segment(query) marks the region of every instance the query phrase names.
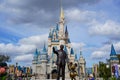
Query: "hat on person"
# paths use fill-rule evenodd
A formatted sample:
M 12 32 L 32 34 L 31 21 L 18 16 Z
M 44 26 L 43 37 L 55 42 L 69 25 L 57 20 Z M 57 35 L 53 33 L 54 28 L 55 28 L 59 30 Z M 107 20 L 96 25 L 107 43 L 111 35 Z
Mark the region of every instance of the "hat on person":
M 0 62 L 0 67 L 7 67 L 7 63 L 3 62 L 1 64 Z
M 91 77 L 93 77 L 93 74 L 88 75 Z

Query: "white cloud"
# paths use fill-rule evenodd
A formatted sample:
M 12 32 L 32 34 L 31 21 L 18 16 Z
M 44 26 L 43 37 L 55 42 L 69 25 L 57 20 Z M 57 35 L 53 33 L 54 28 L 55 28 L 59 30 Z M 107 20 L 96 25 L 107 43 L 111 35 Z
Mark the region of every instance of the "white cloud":
M 109 55 L 102 51 L 95 51 L 91 54 L 91 58 L 94 59 L 101 59 L 109 57 L 107 56 Z
M 69 9 L 65 11 L 66 18 L 69 18 L 67 20 L 71 21 L 72 22 L 83 22 L 87 23 L 96 17 L 97 17 L 97 13 L 94 11 L 83 10 L 76 8 L 71 8 L 73 9 Z
M 17 62 L 31 62 L 33 57 L 33 55 L 31 54 L 25 54 L 23 55 L 17 56 L 13 59 Z
M 47 41 L 48 34 L 45 34 L 43 35 L 32 36 L 30 37 L 21 39 L 20 41 L 19 39 L 19 44 L 25 44 L 28 45 L 26 44 L 33 45 L 37 45 L 38 46 L 42 44 L 39 42 L 43 42 L 42 43 Z
M 79 43 L 73 42 L 71 43 L 75 53 L 76 54 L 77 52 L 78 54 L 81 49 L 82 51 L 86 48 L 83 48 L 87 45 L 86 44 L 81 42 Z
M 106 46 L 105 44 L 103 47 L 102 45 L 102 47 L 97 49 L 92 52 L 90 57 L 93 59 L 104 59 L 109 58 L 110 53 L 110 49 L 112 48 Z M 110 46 L 110 45 L 109 44 L 109 46 Z
M 119 54 L 120 52 L 120 42 L 115 42 L 117 43 L 113 44 L 115 49 L 118 53 L 116 54 Z
M 43 43 L 47 41 L 47 34 L 45 34 L 43 35 L 32 36 L 30 37 L 24 38 L 20 40 L 18 40 L 20 41 L 16 44 L 9 43 L 9 44 L 0 43 L 0 53 L 9 55 L 13 61 L 13 59 L 16 61 L 21 61 L 22 62 L 27 61 L 25 62 L 30 61 L 31 61 L 33 56 L 32 55 L 36 48 L 41 49 L 43 47 Z
M 6 13 L 10 12 L 10 13 L 17 14 L 21 12 L 20 9 L 19 9 L 16 7 L 11 6 L 14 4 L 14 5 L 19 2 L 16 2 L 19 0 L 13 1 L 14 0 L 5 1 L 5 0 L 1 3 L 0 8 L 1 13 L 2 12 L 6 12 Z M 11 14 L 11 15 L 12 15 L 13 14 Z
M 105 59 L 110 57 L 111 48 L 111 44 L 105 44 L 105 45 L 97 49 L 92 52 L 91 57 L 93 59 Z M 114 46 L 114 48 L 116 52 L 116 54 L 119 54 L 120 50 L 120 42 L 117 42 L 113 44 Z
M 18 55 L 32 52 L 36 47 L 35 45 L 22 45 L 24 44 L 20 45 L 15 45 L 10 43 L 8 44 L 1 43 L 0 46 L 0 53 L 4 53 L 9 55 L 13 55 L 11 56 L 15 55 L 13 56 Z
M 80 42 L 82 43 L 77 43 L 73 42 L 71 43 L 73 47 L 73 48 L 78 49 L 82 48 L 87 44 Z
M 102 23 L 95 22 L 91 25 L 93 26 L 89 28 L 89 33 L 92 35 L 100 35 L 107 36 L 111 38 L 114 37 L 118 37 L 118 36 L 120 33 L 120 24 L 111 20 L 107 20 L 106 22 L 102 24 Z

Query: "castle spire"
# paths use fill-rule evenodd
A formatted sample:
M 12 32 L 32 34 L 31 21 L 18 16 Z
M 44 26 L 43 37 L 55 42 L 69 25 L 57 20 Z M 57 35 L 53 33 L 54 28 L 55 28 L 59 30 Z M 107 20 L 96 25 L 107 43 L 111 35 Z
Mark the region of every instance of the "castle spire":
M 45 41 L 44 44 L 43 51 L 46 52 L 47 51 L 45 45 Z
M 77 54 L 75 54 L 75 61 L 77 61 Z
M 82 55 L 82 46 L 80 44 L 80 57 L 84 57 Z
M 64 11 L 62 5 L 62 0 L 61 0 L 60 5 L 61 9 L 60 14 L 60 20 L 63 19 L 64 19 Z
M 38 52 L 37 47 L 34 53 L 34 60 L 37 60 L 38 56 Z
M 64 49 L 68 55 L 68 53 L 67 48 L 65 44 Z
M 68 35 L 68 30 L 66 25 L 65 33 L 67 33 Z
M 64 19 L 64 11 L 61 5 L 60 17 L 60 21 L 62 19 Z
M 74 51 L 72 47 L 70 53 L 72 55 L 74 55 Z
M 34 56 L 38 57 L 36 56 L 38 56 L 38 52 L 37 47 L 34 54 Z
M 67 27 L 66 25 L 65 33 L 65 37 L 69 38 L 68 37 L 68 32 Z
M 115 50 L 113 45 L 112 43 L 111 47 L 110 60 L 113 61 L 118 61 L 119 63 L 119 59 L 118 58 Z
M 61 1 L 60 13 L 60 17 L 59 26 L 60 24 L 59 29 L 59 38 L 61 39 L 65 37 L 64 30 L 64 24 L 65 22 L 64 18 L 65 20 L 64 15 L 64 11 L 62 7 L 62 0 Z
M 112 43 L 111 47 L 111 51 L 110 56 L 116 55 L 116 52 Z

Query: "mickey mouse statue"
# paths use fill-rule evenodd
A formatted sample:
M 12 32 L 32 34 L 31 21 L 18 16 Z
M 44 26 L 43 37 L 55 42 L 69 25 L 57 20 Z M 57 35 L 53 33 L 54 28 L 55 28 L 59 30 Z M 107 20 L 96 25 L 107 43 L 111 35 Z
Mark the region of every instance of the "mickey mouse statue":
M 78 74 L 76 70 L 77 64 L 75 63 L 74 65 L 71 61 L 68 65 L 68 70 L 69 68 L 70 74 L 69 73 L 71 80 L 76 80 L 76 78 L 74 77 L 78 76 Z

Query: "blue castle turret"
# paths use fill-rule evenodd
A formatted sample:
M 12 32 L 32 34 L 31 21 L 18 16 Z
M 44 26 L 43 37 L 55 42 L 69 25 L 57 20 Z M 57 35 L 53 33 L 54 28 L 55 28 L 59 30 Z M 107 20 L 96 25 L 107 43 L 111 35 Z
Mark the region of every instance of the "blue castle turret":
M 45 46 L 45 42 L 44 44 L 42 52 L 43 51 L 45 54 L 47 51 L 47 50 Z
M 37 47 L 34 53 L 33 62 L 32 60 L 33 64 L 37 64 L 38 60 L 38 50 Z
M 36 51 L 34 53 L 34 60 L 37 60 L 38 56 L 38 50 L 36 48 Z
M 68 30 L 66 25 L 65 33 L 65 37 L 68 38 Z
M 116 55 L 116 52 L 112 43 L 111 47 L 111 51 L 110 56 Z
M 111 47 L 110 60 L 118 60 L 118 58 L 115 50 L 113 45 L 112 43 Z
M 44 45 L 40 55 L 41 56 L 41 60 L 47 60 L 47 50 L 45 46 L 45 42 Z
M 70 39 L 68 39 L 68 43 L 71 43 Z
M 75 54 L 75 61 L 78 61 L 77 56 L 77 54 Z
M 66 46 L 64 46 L 64 51 L 65 49 L 66 54 L 68 54 L 68 51 Z
M 59 31 L 59 25 L 57 23 L 56 28 L 56 30 Z
M 48 38 L 52 38 L 52 33 L 50 31 L 49 34 Z
M 115 50 L 113 44 L 111 46 L 110 59 L 111 64 L 118 64 L 119 63 L 119 59 L 118 58 Z
M 56 28 L 53 28 L 50 32 L 48 38 L 50 38 L 52 42 L 59 42 L 58 37 L 58 31 L 59 29 L 57 24 Z
M 74 55 L 74 51 L 72 47 L 70 53 L 72 55 Z
M 111 76 L 113 72 L 112 71 L 113 66 L 117 65 L 118 63 L 119 65 L 119 59 L 118 58 L 115 50 L 113 44 L 111 46 L 110 59 L 109 58 L 110 62 L 111 70 Z M 115 71 L 115 73 L 116 73 L 116 72 Z

